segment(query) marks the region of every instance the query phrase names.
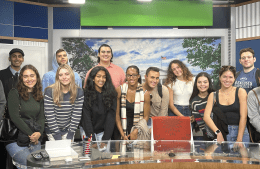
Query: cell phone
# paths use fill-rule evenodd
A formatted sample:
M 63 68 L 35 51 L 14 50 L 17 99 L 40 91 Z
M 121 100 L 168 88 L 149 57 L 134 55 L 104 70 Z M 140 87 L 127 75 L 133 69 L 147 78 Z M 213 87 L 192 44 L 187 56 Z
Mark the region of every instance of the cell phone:
M 50 158 L 49 157 L 49 156 L 47 152 L 45 151 L 41 151 L 40 153 L 43 158 L 44 159 Z
M 39 153 L 36 153 L 32 154 L 33 158 L 37 161 L 41 160 L 42 158 L 41 154 Z

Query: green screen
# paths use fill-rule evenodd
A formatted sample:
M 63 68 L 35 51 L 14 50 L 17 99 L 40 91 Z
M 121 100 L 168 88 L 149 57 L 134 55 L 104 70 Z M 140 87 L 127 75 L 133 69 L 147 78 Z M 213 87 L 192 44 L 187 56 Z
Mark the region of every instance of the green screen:
M 181 0 L 183 1 L 175 0 L 154 0 L 151 2 L 140 2 L 136 0 L 86 0 L 85 4 L 81 6 L 81 26 L 213 26 L 213 13 L 212 0 Z

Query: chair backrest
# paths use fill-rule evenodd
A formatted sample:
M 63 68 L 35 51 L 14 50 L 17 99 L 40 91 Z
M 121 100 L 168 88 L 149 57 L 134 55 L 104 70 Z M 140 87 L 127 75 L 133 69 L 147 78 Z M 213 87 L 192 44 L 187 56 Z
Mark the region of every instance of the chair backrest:
M 190 117 L 169 116 L 161 116 L 159 117 L 152 117 L 152 127 L 151 134 L 152 140 L 157 140 L 157 141 L 154 145 L 154 150 L 158 151 L 162 151 L 171 150 L 174 148 L 178 147 L 178 148 L 182 147 L 182 152 L 183 150 L 186 152 L 190 151 L 190 143 L 188 142 L 185 143 L 181 142 L 164 142 L 158 141 L 159 140 L 182 140 L 193 141 L 193 137 L 191 127 Z

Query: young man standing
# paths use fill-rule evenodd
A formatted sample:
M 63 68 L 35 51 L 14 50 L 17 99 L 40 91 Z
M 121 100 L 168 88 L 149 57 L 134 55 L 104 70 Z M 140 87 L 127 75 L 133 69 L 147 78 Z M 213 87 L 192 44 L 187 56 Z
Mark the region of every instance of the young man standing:
M 112 63 L 113 56 L 112 49 L 109 45 L 105 44 L 103 44 L 99 47 L 98 52 L 98 65 L 96 66 L 102 66 L 106 68 L 110 74 L 111 78 L 112 78 L 112 82 L 115 87 L 116 88 L 124 83 L 125 79 L 125 74 L 122 68 Z M 84 87 L 85 89 L 87 79 L 89 74 L 92 69 L 91 69 L 87 72 L 86 76 L 83 89 Z
M 96 66 L 102 66 L 106 68 L 110 74 L 114 87 L 116 88 L 121 85 L 125 82 L 125 74 L 122 68 L 112 63 L 113 55 L 112 49 L 109 45 L 105 44 L 103 44 L 99 47 L 98 52 L 98 61 L 97 59 L 98 65 Z M 115 123 L 114 130 L 111 140 L 116 140 L 119 136 L 120 138 L 120 134 L 118 130 L 117 126 Z M 84 87 L 82 88 L 85 88 L 88 76 L 89 76 L 89 74 L 93 68 L 87 72 L 86 77 L 84 83 Z M 82 127 L 80 127 L 80 130 L 82 138 L 86 137 Z
M 169 96 L 169 92 L 166 86 L 161 85 L 159 82 L 160 73 L 159 72 L 159 68 L 155 67 L 149 67 L 146 71 L 145 79 L 145 83 L 143 83 L 143 90 L 150 93 L 150 101 L 151 99 L 150 106 L 150 117 L 148 121 L 148 126 L 151 127 L 151 117 L 156 116 L 167 116 L 168 114 Z
M 5 97 L 7 101 L 9 91 L 13 88 L 15 88 L 18 82 L 18 78 L 21 68 L 21 66 L 24 61 L 24 53 L 21 49 L 17 48 L 13 48 L 9 53 L 9 60 L 11 64 L 11 65 L 6 68 L 7 69 L 0 70 L 0 80 L 2 83 L 3 88 Z M 6 158 L 6 165 L 4 159 L 3 165 L 6 169 L 10 169 L 13 168 L 12 159 L 6 151 L 5 148 L 5 144 L 3 143 L 1 143 L 1 149 L 4 153 Z
M 11 64 L 11 65 L 7 67 L 7 68 L 0 71 L 0 79 L 2 82 L 2 83 L 4 90 L 6 100 L 8 98 L 8 94 L 10 90 L 16 86 L 18 82 L 18 77 L 20 72 L 21 66 L 24 61 L 24 53 L 21 49 L 17 48 L 13 48 L 9 53 L 9 60 Z
M 54 57 L 53 58 L 52 64 L 53 68 L 52 70 L 44 74 L 43 78 L 42 79 L 42 89 L 44 93 L 45 88 L 49 86 L 50 85 L 55 83 L 55 80 L 56 72 L 59 66 L 63 64 L 68 64 L 70 66 L 67 55 L 67 53 L 64 49 L 61 49 L 57 50 Z M 80 77 L 77 72 L 74 72 L 75 77 L 75 81 L 77 85 L 81 88 L 82 88 L 82 81 Z
M 256 60 L 255 56 L 254 55 L 254 50 L 251 48 L 245 48 L 240 50 L 240 57 L 239 61 L 242 66 L 243 66 L 243 70 L 237 73 L 236 78 L 234 85 L 236 87 L 244 88 L 247 92 L 247 93 L 254 88 L 258 86 L 259 86 L 259 81 L 258 77 L 260 77 L 260 71 L 258 70 L 254 67 L 254 63 Z

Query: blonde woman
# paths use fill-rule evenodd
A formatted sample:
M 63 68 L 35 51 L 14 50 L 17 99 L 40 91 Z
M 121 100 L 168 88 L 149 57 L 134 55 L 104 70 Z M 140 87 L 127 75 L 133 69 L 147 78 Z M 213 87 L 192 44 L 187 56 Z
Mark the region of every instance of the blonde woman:
M 69 65 L 65 64 L 60 66 L 57 70 L 55 79 L 55 83 L 46 88 L 44 98 L 44 105 L 46 121 L 46 133 L 50 141 L 59 140 L 63 140 L 68 139 L 73 140 L 75 132 L 78 126 L 81 119 L 82 109 L 84 98 L 84 93 L 82 89 L 78 87 L 75 83 L 75 77 L 73 71 Z

